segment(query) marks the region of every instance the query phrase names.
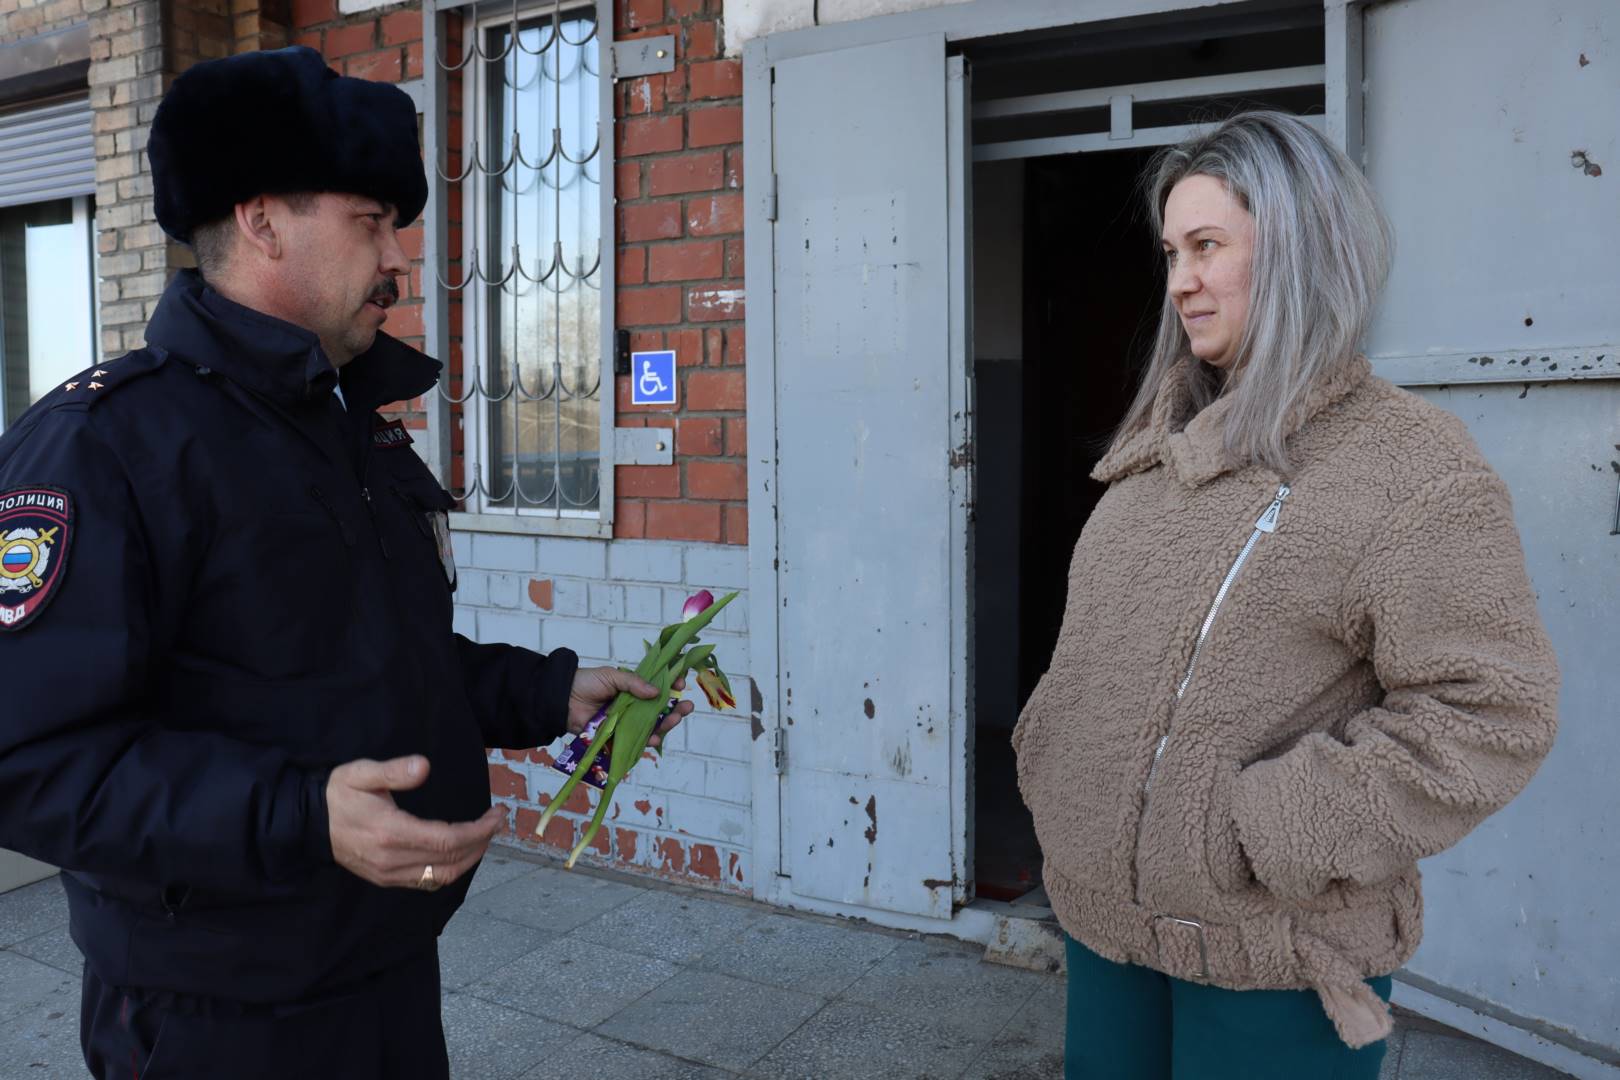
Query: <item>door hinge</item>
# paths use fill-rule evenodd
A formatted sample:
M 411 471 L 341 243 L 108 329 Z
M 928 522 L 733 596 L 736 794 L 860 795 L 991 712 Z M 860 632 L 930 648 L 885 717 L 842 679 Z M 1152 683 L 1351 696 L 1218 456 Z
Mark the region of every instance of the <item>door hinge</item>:
M 772 762 L 775 773 L 779 775 L 785 773 L 786 755 L 786 733 L 784 727 L 779 726 L 772 730 Z
M 771 177 L 770 186 L 768 195 L 767 220 L 774 223 L 778 220 L 779 179 L 777 174 L 773 173 Z

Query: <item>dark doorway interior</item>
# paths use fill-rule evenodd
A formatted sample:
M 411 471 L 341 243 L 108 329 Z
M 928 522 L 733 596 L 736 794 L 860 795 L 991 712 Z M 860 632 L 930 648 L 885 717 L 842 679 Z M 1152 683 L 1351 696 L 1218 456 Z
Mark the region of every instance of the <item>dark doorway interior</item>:
M 1064 610 L 1069 562 L 1075 542 L 1104 488 L 1088 477 L 1130 401 L 1152 336 L 1163 288 L 1157 242 L 1149 233 L 1138 184 L 1152 150 L 1138 149 L 1072 155 L 982 166 L 975 176 L 976 372 L 978 472 L 975 538 L 976 657 L 975 890 L 978 897 L 1012 901 L 1040 886 L 1041 857 L 1029 815 L 1019 795 L 1009 736 L 1016 717 L 1049 664 Z M 1007 230 L 1016 230 L 1020 250 L 1009 250 Z M 1007 202 L 1015 197 L 1022 213 L 1010 214 Z

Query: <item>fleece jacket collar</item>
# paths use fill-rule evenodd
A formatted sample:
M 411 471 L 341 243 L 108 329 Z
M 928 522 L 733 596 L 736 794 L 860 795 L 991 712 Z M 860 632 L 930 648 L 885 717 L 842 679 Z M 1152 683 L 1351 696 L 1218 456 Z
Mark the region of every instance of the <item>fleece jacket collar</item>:
M 1188 357 L 1170 369 L 1161 382 L 1148 423 L 1122 436 L 1092 471 L 1093 478 L 1108 483 L 1164 463 L 1186 487 L 1198 487 L 1242 465 L 1228 455 L 1224 443 L 1225 426 L 1232 399 L 1226 394 L 1194 415 L 1188 384 L 1190 367 L 1199 361 Z M 1358 355 L 1321 378 L 1288 417 L 1284 434 L 1291 436 L 1323 410 L 1350 394 L 1372 374 L 1369 361 Z

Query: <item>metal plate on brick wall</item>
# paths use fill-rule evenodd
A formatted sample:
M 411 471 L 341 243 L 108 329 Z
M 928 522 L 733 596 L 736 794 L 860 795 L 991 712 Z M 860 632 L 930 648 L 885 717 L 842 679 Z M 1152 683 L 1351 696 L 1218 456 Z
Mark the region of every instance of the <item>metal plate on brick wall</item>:
M 643 428 L 615 427 L 614 432 L 614 461 L 616 465 L 673 465 L 673 431 L 663 428 Z
M 643 38 L 613 43 L 613 77 L 619 79 L 671 72 L 674 68 L 675 49 L 673 36 L 666 35 L 657 37 Z

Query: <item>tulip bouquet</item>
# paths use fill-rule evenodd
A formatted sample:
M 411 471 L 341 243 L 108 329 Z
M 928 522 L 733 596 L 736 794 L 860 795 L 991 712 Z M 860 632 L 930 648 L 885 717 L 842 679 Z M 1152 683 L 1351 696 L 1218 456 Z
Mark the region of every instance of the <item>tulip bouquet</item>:
M 714 708 L 734 708 L 736 703 L 728 680 L 714 655 L 714 646 L 700 644 L 697 635 L 738 593 L 730 593 L 717 602 L 706 589 L 687 599 L 682 611 L 683 621 L 663 628 L 657 643 L 645 642 L 646 654 L 634 674 L 658 687 L 659 693 L 649 700 L 621 692 L 609 706 L 598 712 L 584 732 L 574 737 L 553 764 L 569 777 L 540 816 L 535 835 L 541 834 L 581 780 L 602 790 L 594 815 L 565 863 L 570 869 L 598 831 L 618 784 L 641 757 L 658 724 L 673 706 L 675 700 L 665 701 L 675 683 L 695 669 L 697 682 Z

